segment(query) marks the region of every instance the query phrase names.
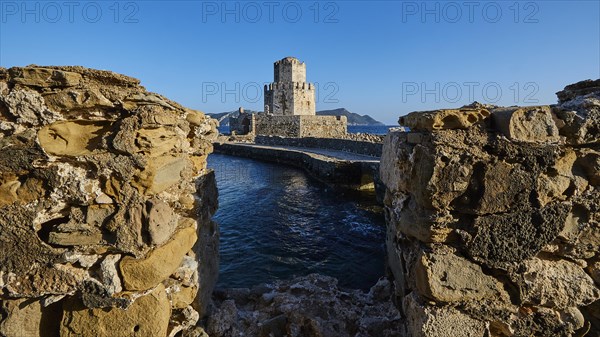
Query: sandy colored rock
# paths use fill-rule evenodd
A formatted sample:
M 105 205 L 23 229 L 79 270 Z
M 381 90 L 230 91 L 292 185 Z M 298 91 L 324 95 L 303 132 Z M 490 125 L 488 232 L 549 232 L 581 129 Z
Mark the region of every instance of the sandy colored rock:
M 417 112 L 413 112 L 399 119 L 399 124 L 408 127 L 412 130 L 427 130 L 458 129 L 466 129 L 473 125 L 482 121 L 488 117 L 490 113 L 486 108 L 480 107 L 465 107 L 458 109 L 453 109 L 429 111 Z
M 503 161 L 499 161 L 490 165 L 482 165 L 481 169 L 485 172 L 483 177 L 478 184 L 483 185 L 481 189 L 482 196 L 478 200 L 471 203 L 474 207 L 474 212 L 478 214 L 491 214 L 504 213 L 527 204 L 533 180 L 530 174 L 516 165 L 512 165 Z M 511 183 L 507 184 L 510 179 Z
M 596 283 L 600 284 L 600 261 L 595 261 L 588 266 L 589 273 Z
M 389 215 L 389 221 L 394 227 L 397 233 L 401 233 L 418 239 L 424 242 L 446 242 L 452 229 L 447 227 L 448 222 L 453 219 L 446 217 L 439 217 L 429 210 L 419 207 L 414 198 L 407 196 L 398 197 L 392 201 L 390 206 L 393 211 Z
M 86 218 L 85 220 L 87 224 L 98 227 L 102 226 L 109 217 L 114 214 L 115 210 L 114 206 L 110 205 L 92 205 L 86 208 Z
M 197 293 L 197 289 L 193 287 L 180 286 L 177 292 L 173 293 L 170 299 L 174 309 L 183 309 L 187 307 L 193 303 L 196 297 Z
M 70 87 L 78 85 L 82 79 L 82 76 L 78 73 L 53 69 L 37 67 L 29 67 L 25 68 L 10 68 L 9 73 L 11 77 L 11 81 L 22 85 L 40 87 Z
M 492 110 L 492 114 L 495 125 L 510 140 L 522 142 L 538 142 L 542 143 L 551 142 L 557 142 L 559 139 L 559 131 L 554 121 L 552 112 L 550 106 L 535 106 L 533 107 L 518 107 L 500 108 Z
M 564 260 L 552 261 L 535 258 L 524 262 L 525 271 L 520 276 L 519 280 L 521 289 L 521 301 L 526 304 L 532 304 L 563 309 L 569 307 L 576 307 L 588 305 L 600 298 L 600 290 L 595 285 L 591 277 L 579 266 L 574 263 Z
M 164 108 L 175 110 L 176 108 L 163 97 L 157 94 L 151 93 L 134 93 L 126 98 L 125 108 L 131 108 L 138 105 L 158 105 Z
M 137 298 L 127 310 L 117 308 L 97 309 L 87 309 L 74 300 L 65 302 L 63 318 L 61 324 L 60 337 L 93 336 L 104 337 L 123 336 L 166 337 L 171 311 L 169 300 L 162 285 L 158 286 L 148 294 Z
M 201 126 L 205 118 L 204 114 L 198 111 L 194 110 L 188 110 L 188 115 L 187 113 L 186 120 L 191 124 Z
M 41 129 L 38 133 L 40 144 L 47 153 L 60 156 L 79 156 L 89 154 L 95 149 L 100 147 L 99 138 L 108 131 L 109 123 L 105 122 L 83 121 L 63 121 L 52 124 Z
M 434 300 L 444 302 L 456 302 L 474 300 L 481 300 L 486 298 L 499 299 L 508 299 L 508 294 L 504 291 L 500 282 L 494 278 L 485 274 L 480 266 L 454 254 L 450 251 L 440 251 L 438 252 L 426 253 L 422 254 L 415 268 L 415 279 L 417 287 L 421 294 Z
M 2 310 L 6 316 L 0 322 L 0 335 L 8 337 L 39 337 L 42 330 L 47 336 L 55 336 L 58 334 L 60 317 L 60 305 L 52 304 L 48 306 L 42 306 L 41 300 L 31 299 L 12 300 L 0 301 Z
M 155 286 L 174 272 L 178 267 L 186 253 L 191 250 L 197 239 L 196 230 L 192 227 L 180 229 L 170 241 L 150 252 L 146 258 L 142 259 L 136 259 L 129 257 L 123 258 L 120 263 L 120 270 L 123 278 L 124 288 L 128 290 L 145 290 Z
M 150 157 L 158 157 L 162 155 L 173 151 L 181 147 L 180 137 L 175 132 L 164 127 L 152 129 L 143 129 L 138 131 L 136 142 L 141 151 L 148 152 Z
M 187 160 L 179 156 L 164 156 L 153 159 L 139 175 L 138 185 L 148 194 L 155 194 L 163 191 L 178 183 L 181 178 L 181 173 L 187 164 Z
M 99 90 L 94 88 L 95 89 L 59 91 L 59 92 L 44 95 L 44 99 L 49 108 L 55 111 L 60 111 L 69 112 L 73 110 L 92 109 L 113 108 L 114 104 L 103 95 Z
M 482 337 L 486 336 L 486 328 L 485 323 L 474 319 L 454 308 L 450 307 L 437 307 L 422 303 L 413 295 L 406 296 L 403 304 L 405 313 L 407 313 L 406 322 L 408 329 L 413 337 L 437 337 L 441 336 L 464 337 Z
M 570 188 L 572 181 L 571 177 L 563 176 L 559 175 L 553 176 L 543 174 L 538 177 L 537 186 L 538 199 L 540 203 L 540 205 L 544 206 L 554 201 L 562 201 L 566 199 L 566 191 Z
M 146 229 L 150 237 L 152 244 L 159 245 L 168 240 L 175 231 L 179 219 L 172 209 L 168 204 L 157 199 L 152 199 L 147 202 L 146 208 L 147 210 L 146 219 Z

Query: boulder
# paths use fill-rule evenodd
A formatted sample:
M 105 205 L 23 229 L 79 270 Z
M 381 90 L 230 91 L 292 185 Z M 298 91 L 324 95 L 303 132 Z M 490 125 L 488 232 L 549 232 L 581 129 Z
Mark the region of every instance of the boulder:
M 405 296 L 403 304 L 404 311 L 407 315 L 406 320 L 406 324 L 411 336 L 416 337 L 435 337 L 442 336 L 465 337 L 483 337 L 488 335 L 488 331 L 485 322 L 480 321 L 472 318 L 468 315 L 452 307 L 437 307 L 423 303 L 413 294 Z
M 102 121 L 63 121 L 54 123 L 43 128 L 38 133 L 38 138 L 41 146 L 48 154 L 60 156 L 78 156 L 91 154 L 93 150 L 100 148 L 102 136 L 107 133 L 110 128 L 110 123 Z
M 74 299 L 65 302 L 63 316 L 60 329 L 60 337 L 90 336 L 106 337 L 119 336 L 136 336 L 163 337 L 167 336 L 171 307 L 163 286 L 159 285 L 146 295 L 139 296 L 127 310 L 116 308 L 104 308 L 90 309 L 86 308 Z
M 531 107 L 518 107 L 500 108 L 492 110 L 492 114 L 495 127 L 501 131 L 508 139 L 519 142 L 550 143 L 559 141 L 559 132 L 554 120 L 550 106 L 535 106 Z
M 508 301 L 508 295 L 504 290 L 502 285 L 499 281 L 483 272 L 480 266 L 466 259 L 456 255 L 451 251 L 435 251 L 430 253 L 422 253 L 415 267 L 415 279 L 417 288 L 421 294 L 433 300 L 441 302 L 455 302 L 475 300 L 503 298 Z
M 519 284 L 521 291 L 520 299 L 523 304 L 531 304 L 561 309 L 572 307 L 577 307 L 589 305 L 600 298 L 600 289 L 597 288 L 592 278 L 581 267 L 574 263 L 564 260 L 545 260 L 537 258 L 533 258 L 524 262 L 523 267 L 524 271 L 514 276 Z
M 429 111 L 417 112 L 413 112 L 399 119 L 399 124 L 408 127 L 412 130 L 418 131 L 423 130 L 430 131 L 434 130 L 455 129 L 467 129 L 473 125 L 481 122 L 490 116 L 490 112 L 484 107 L 475 106 L 473 107 L 465 107 L 458 109 L 450 109 Z

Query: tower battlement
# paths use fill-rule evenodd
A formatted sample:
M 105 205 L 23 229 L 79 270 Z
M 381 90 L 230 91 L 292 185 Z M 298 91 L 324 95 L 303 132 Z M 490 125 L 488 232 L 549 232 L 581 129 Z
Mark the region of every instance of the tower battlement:
M 303 90 L 310 90 L 314 91 L 315 89 L 314 85 L 312 83 L 302 82 L 274 82 L 267 85 L 264 85 L 264 92 L 267 93 L 271 92 L 275 90 L 281 90 L 286 89 L 290 90 L 294 89 Z
M 265 112 L 275 115 L 316 115 L 315 96 L 315 90 L 314 86 L 306 81 L 306 64 L 293 57 L 286 57 L 274 63 L 274 82 L 264 86 L 264 98 Z

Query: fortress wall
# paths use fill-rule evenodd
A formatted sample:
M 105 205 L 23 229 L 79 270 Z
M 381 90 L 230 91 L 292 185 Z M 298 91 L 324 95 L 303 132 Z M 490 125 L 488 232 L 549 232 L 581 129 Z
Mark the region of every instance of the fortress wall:
M 558 93 L 559 104 L 552 106 L 497 108 L 476 104 L 458 109 L 413 113 L 400 119 L 400 124 L 410 127 L 410 132 L 392 132 L 386 137 L 380 169 L 381 178 L 386 186 L 385 203 L 387 226 L 387 244 L 389 271 L 394 280 L 396 304 L 403 311 L 409 336 L 565 336 L 600 335 L 600 125 L 600 80 L 577 83 Z
M 255 114 L 255 135 L 267 135 L 286 137 L 316 137 L 331 138 L 340 137 L 346 134 L 346 117 L 326 116 L 310 116 L 306 115 L 284 116 L 280 116 L 260 114 Z
M 298 138 L 294 138 L 275 136 L 255 136 L 255 143 L 261 145 L 288 146 L 296 147 L 315 148 L 338 150 L 377 157 L 381 156 L 383 144 L 364 141 L 358 141 L 347 139 L 310 137 Z
M 378 162 L 354 161 L 343 161 L 303 151 L 255 146 L 247 144 L 225 143 L 214 143 L 215 152 L 230 155 L 249 158 L 294 166 L 303 169 L 313 177 L 327 183 L 331 183 L 353 189 L 372 189 L 374 173 L 378 167 Z
M 309 83 L 289 82 L 287 83 L 274 83 L 270 86 L 272 89 L 266 87 L 264 92 L 265 94 L 265 106 L 268 106 L 269 112 L 275 115 L 316 115 L 315 94 L 315 88 Z
M 298 116 L 281 116 L 260 114 L 256 114 L 255 117 L 255 127 L 254 125 L 256 135 L 275 135 L 285 137 L 298 137 L 300 134 L 300 120 Z
M 296 87 L 293 91 L 293 110 L 295 114 L 300 115 L 316 115 L 315 91 L 314 87 L 306 83 L 297 83 Z M 302 84 L 304 84 L 304 88 L 302 88 Z
M 272 83 L 264 86 L 264 112 L 266 113 L 273 114 L 273 85 Z
M 156 94 L 148 92 L 135 79 L 110 72 L 77 67 L 31 67 L 0 70 L 0 336 L 172 336 L 182 330 L 190 333 L 197 321 L 204 315 L 218 272 L 218 227 L 210 218 L 217 208 L 217 192 L 213 173 L 205 168 L 207 156 L 212 150 L 212 140 L 217 137 L 216 121 Z
M 332 138 L 341 138 L 345 136 L 347 132 L 347 118 L 344 116 L 317 116 L 303 115 L 299 116 L 301 125 L 299 137 L 309 137 Z

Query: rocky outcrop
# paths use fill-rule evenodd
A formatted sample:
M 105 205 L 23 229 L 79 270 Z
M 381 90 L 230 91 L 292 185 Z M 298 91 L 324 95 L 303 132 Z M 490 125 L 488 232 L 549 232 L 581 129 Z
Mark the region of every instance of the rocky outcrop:
M 136 79 L 110 72 L 76 67 L 31 67 L 0 69 L 0 308 L 1 315 L 0 336 L 173 336 L 183 330 L 189 330 L 205 313 L 216 278 L 218 261 L 218 227 L 210 218 L 217 208 L 215 176 L 206 169 L 206 159 L 217 133 L 215 121 L 156 94 L 147 92 Z
M 206 322 L 206 332 L 212 337 L 226 337 L 235 336 L 260 337 L 264 336 L 283 337 L 344 337 L 348 336 L 365 337 L 369 336 L 388 337 L 404 337 L 400 314 L 391 301 L 391 284 L 383 278 L 366 293 L 359 290 L 347 290 L 338 288 L 336 278 L 315 274 L 307 276 L 288 281 L 278 281 L 273 284 L 262 285 L 251 289 L 231 289 L 215 291 L 215 310 Z
M 380 170 L 381 177 L 386 187 L 385 205 L 388 227 L 387 242 L 388 262 L 393 281 L 396 303 L 403 312 L 408 336 L 579 336 L 600 334 L 598 261 L 600 257 L 600 175 L 600 88 L 598 80 L 577 83 L 558 93 L 559 105 L 550 106 L 501 108 L 476 104 L 457 109 L 413 113 L 400 119 L 400 123 L 411 128 L 409 132 L 393 131 L 386 136 Z

